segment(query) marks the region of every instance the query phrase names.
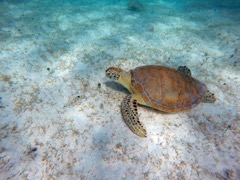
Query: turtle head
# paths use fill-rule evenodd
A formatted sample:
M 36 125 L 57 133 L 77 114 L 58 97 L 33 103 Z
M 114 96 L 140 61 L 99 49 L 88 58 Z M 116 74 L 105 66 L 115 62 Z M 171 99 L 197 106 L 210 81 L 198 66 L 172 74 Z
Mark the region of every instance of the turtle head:
M 123 70 L 119 68 L 113 67 L 111 67 L 106 70 L 106 76 L 111 79 L 121 84 L 125 87 L 131 92 L 132 92 L 131 89 L 131 75 L 130 73 Z
M 117 81 L 120 79 L 121 73 L 124 71 L 122 69 L 114 67 L 109 67 L 106 71 L 106 76 L 111 79 Z

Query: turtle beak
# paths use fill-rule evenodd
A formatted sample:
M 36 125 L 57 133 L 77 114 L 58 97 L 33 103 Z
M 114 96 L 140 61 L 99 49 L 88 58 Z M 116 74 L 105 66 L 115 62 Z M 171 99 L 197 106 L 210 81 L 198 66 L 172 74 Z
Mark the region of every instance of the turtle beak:
M 108 68 L 105 72 L 106 72 L 106 76 L 111 79 L 111 74 L 110 69 L 112 68 Z

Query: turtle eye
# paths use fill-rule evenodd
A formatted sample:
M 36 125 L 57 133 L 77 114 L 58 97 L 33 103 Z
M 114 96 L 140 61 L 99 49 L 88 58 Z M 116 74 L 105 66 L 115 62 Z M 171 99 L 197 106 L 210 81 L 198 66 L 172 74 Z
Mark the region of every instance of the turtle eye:
M 110 73 L 107 71 L 106 70 L 106 74 L 109 78 L 110 77 Z

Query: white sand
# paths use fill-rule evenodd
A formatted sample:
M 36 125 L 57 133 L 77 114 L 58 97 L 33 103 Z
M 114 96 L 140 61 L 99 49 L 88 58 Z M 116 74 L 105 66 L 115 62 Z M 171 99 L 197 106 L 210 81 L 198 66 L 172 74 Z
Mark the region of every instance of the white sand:
M 240 79 L 240 38 L 239 9 L 215 8 L 208 6 L 196 7 L 190 3 L 181 6 L 171 3 L 154 1 L 148 4 L 144 12 L 133 12 L 125 10 L 127 2 L 103 3 L 87 5 L 54 2 L 50 5 L 33 1 L 29 3 L 10 3 L 0 1 L 0 8 L 0 107 L 0 179 L 164 179 L 240 179 Z M 120 111 L 120 102 L 128 92 L 119 85 L 109 81 L 105 76 L 105 69 L 110 66 L 118 66 L 127 70 L 146 64 L 164 65 L 176 68 L 180 65 L 187 65 L 192 71 L 193 76 L 206 83 L 211 91 L 217 95 L 217 101 L 213 104 L 202 104 L 190 111 L 177 114 L 165 114 L 147 108 L 139 107 L 140 118 L 147 130 L 149 136 L 144 140 L 133 134 L 123 121 Z

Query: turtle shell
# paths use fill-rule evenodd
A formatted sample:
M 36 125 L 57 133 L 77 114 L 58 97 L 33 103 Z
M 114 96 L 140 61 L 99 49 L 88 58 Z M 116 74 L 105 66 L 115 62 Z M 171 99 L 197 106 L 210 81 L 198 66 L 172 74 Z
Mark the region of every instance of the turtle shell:
M 206 85 L 197 80 L 192 77 L 182 73 L 174 69 L 162 66 L 157 66 L 151 65 L 149 66 L 144 66 L 138 67 L 131 71 L 131 80 L 132 88 L 134 88 L 136 92 L 140 94 L 145 102 L 147 106 L 166 112 L 178 112 L 190 109 L 198 105 L 208 90 Z

